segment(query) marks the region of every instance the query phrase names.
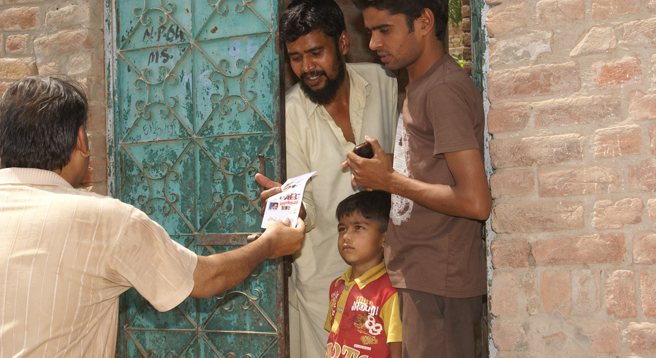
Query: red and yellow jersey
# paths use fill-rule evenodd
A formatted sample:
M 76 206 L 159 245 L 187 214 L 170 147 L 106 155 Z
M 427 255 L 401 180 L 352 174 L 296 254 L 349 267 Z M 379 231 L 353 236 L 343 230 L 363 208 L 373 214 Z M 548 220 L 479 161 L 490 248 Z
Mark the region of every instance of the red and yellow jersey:
M 330 288 L 330 309 L 328 313 L 325 328 L 330 334 L 326 348 L 325 358 L 389 358 L 388 342 L 401 342 L 401 323 L 396 289 L 392 286 L 383 262 L 357 278 L 351 281 L 352 271 L 350 267 L 340 278 L 333 281 Z

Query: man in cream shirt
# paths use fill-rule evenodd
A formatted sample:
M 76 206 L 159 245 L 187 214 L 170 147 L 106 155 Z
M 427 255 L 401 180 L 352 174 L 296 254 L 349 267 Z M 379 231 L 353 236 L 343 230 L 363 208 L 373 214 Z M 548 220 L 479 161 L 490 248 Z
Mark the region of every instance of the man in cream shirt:
M 280 38 L 285 43 L 293 72 L 300 81 L 285 95 L 287 176 L 292 177 L 312 171 L 317 172 L 306 187 L 303 202 L 307 236 L 302 249 L 295 256 L 290 284 L 291 357 L 315 358 L 324 356 L 328 335 L 324 328 L 329 301 L 329 284 L 349 267 L 340 257 L 337 247 L 337 221 L 334 211 L 341 200 L 360 189 L 351 186 L 350 171 L 340 169 L 347 153 L 364 140 L 365 135 L 377 138 L 387 152 L 391 153 L 396 130 L 398 92 L 396 80 L 391 72 L 376 64 L 345 64 L 345 57 L 349 50 L 349 37 L 345 29 L 343 13 L 333 0 L 308 1 L 310 0 L 293 1 L 283 13 L 280 23 Z M 264 191 L 261 198 L 265 199 L 279 192 L 279 185 L 258 174 L 256 180 L 271 190 Z

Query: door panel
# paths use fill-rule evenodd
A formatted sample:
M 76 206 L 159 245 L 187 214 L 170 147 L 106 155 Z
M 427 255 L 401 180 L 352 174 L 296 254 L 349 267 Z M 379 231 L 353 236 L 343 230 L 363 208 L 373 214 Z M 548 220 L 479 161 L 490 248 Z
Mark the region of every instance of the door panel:
M 141 209 L 166 229 L 174 240 L 203 256 L 245 246 L 247 233 L 258 232 L 260 223 L 259 188 L 252 176 L 258 171 L 278 180 L 283 178 L 281 152 L 280 58 L 277 43 L 277 15 L 281 5 L 273 0 L 137 1 L 120 0 L 108 5 L 109 29 L 113 33 L 110 93 L 113 99 L 113 136 L 109 154 L 113 162 L 113 195 Z M 160 314 L 133 290 L 128 291 L 121 300 L 119 341 L 117 355 L 124 357 L 284 357 L 287 351 L 285 321 L 286 291 L 282 260 L 269 260 L 258 267 L 245 282 L 219 297 L 204 300 L 188 299 L 171 311 Z

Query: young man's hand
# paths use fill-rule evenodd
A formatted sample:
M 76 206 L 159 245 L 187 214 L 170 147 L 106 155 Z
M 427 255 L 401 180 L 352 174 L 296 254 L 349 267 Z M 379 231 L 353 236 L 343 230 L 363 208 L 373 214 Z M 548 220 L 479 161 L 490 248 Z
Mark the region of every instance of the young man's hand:
M 358 185 L 367 190 L 384 190 L 389 191 L 388 186 L 390 178 L 394 171 L 390 157 L 383 149 L 375 138 L 365 136 L 365 140 L 371 144 L 374 152 L 374 157 L 370 159 L 363 158 L 351 151 L 347 153 L 347 160 L 342 164 L 342 168 L 351 167 L 352 178 L 351 176 L 353 187 Z

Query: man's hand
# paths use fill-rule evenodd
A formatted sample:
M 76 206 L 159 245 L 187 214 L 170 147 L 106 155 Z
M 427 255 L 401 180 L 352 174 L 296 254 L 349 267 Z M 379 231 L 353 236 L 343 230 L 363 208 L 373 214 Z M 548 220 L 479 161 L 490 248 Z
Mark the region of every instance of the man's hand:
M 280 183 L 274 181 L 259 173 L 256 173 L 254 177 L 257 183 L 267 190 L 262 190 L 260 197 L 260 202 L 262 210 L 262 215 L 264 212 L 264 207 L 265 209 L 268 198 L 282 192 L 281 185 Z M 299 218 L 305 219 L 306 215 L 305 207 L 302 203 L 299 213 Z
M 286 218 L 281 221 L 277 221 L 267 228 L 258 240 L 267 242 L 269 249 L 269 254 L 268 258 L 272 259 L 287 255 L 291 255 L 301 249 L 302 244 L 305 234 L 305 224 L 303 220 L 298 218 L 296 227 L 294 228 L 289 227 L 290 222 L 289 218 Z
M 257 240 L 237 249 L 208 256 L 198 255 L 198 262 L 193 274 L 194 280 L 194 287 L 190 295 L 191 297 L 206 298 L 219 294 L 237 285 L 247 278 L 250 273 L 262 262 L 268 258 L 275 258 L 294 253 L 301 248 L 305 233 L 305 225 L 303 220 L 298 220 L 295 228 L 289 227 L 289 218 L 285 220 L 273 223 Z
M 371 137 L 365 136 L 365 140 L 371 144 L 374 152 L 374 157 L 370 159 L 363 158 L 351 151 L 347 153 L 347 159 L 342 165 L 343 168 L 350 167 L 352 175 L 352 183 L 354 187 L 358 185 L 367 190 L 384 190 L 389 191 L 388 187 L 389 179 L 394 172 L 390 158 L 385 152 L 376 139 Z
M 270 179 L 260 173 L 256 173 L 254 177 L 257 183 L 261 185 L 266 190 L 262 190 L 260 196 L 260 202 L 264 212 L 268 198 L 281 192 L 281 184 Z

